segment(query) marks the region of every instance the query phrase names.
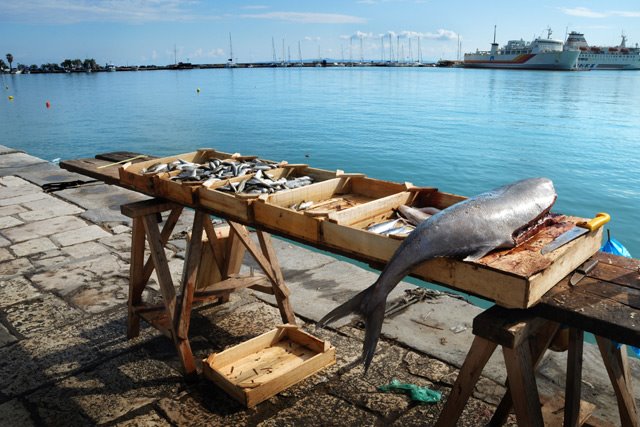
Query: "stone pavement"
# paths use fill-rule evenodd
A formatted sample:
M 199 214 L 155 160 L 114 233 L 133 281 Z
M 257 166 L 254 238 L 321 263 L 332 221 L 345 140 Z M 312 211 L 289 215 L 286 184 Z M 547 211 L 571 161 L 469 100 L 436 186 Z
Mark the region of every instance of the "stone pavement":
M 39 159 L 0 148 L 0 425 L 186 425 L 390 425 L 405 426 L 433 424 L 443 404 L 424 405 L 411 402 L 405 395 L 380 393 L 375 389 L 394 378 L 448 393 L 471 341 L 470 324 L 481 310 L 455 297 L 443 294 L 409 308 L 385 322 L 384 334 L 367 377 L 357 360 L 361 352 L 363 332 L 354 319 L 348 319 L 327 330 L 316 330 L 313 324 L 333 306 L 375 279 L 376 274 L 356 265 L 278 239 L 274 241 L 297 315 L 307 331 L 331 342 L 337 348 L 337 363 L 248 411 L 207 380 L 185 383 L 172 342 L 151 328 L 143 326 L 140 338 L 125 340 L 130 226 L 129 219 L 119 214 L 119 205 L 143 197 L 115 187 L 94 183 L 49 194 L 42 192 L 41 183 L 52 182 L 45 172 L 60 173 Z M 282 321 L 270 298 L 248 290 L 234 293 L 226 305 L 205 305 L 194 310 L 189 334 L 197 360 L 270 330 Z M 486 423 L 504 391 L 504 368 L 498 356 L 488 366 L 459 424 L 474 426 Z M 592 348 L 586 348 L 584 398 L 599 405 L 598 417 L 618 424 L 615 400 L 602 365 Z M 184 236 L 192 217 L 187 211 L 176 228 L 166 251 L 177 284 L 184 255 Z M 562 386 L 563 354 L 554 354 L 541 364 L 540 385 L 542 392 L 555 393 Z M 392 293 L 392 300 L 414 286 L 403 283 Z M 147 300 L 159 298 L 156 284 L 144 293 Z M 70 182 L 83 178 L 62 172 Z M 632 363 L 634 377 L 638 379 L 638 363 Z M 246 259 L 244 270 L 255 266 Z

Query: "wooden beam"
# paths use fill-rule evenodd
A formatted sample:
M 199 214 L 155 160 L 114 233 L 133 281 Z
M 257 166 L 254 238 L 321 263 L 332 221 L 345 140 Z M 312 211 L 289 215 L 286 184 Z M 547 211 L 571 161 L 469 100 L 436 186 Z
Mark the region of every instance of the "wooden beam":
M 163 247 L 167 242 L 173 231 L 181 213 L 182 213 L 183 207 L 179 206 L 172 210 L 164 225 L 162 230 L 160 234 L 161 243 Z M 146 262 L 144 266 L 143 273 L 143 278 L 142 280 L 146 283 L 149 279 L 154 269 L 154 265 L 152 256 Z M 149 215 L 153 217 L 153 214 Z
M 186 257 L 183 269 L 181 289 L 181 301 L 180 308 L 174 320 L 177 333 L 179 338 L 184 340 L 188 339 L 188 333 L 190 322 L 192 306 L 198 269 L 201 259 L 203 223 L 209 220 L 204 218 L 206 215 L 202 210 L 196 210 L 192 230 L 192 235 L 186 253 Z
M 473 342 L 445 404 L 435 425 L 436 427 L 455 426 L 487 362 L 497 347 L 496 343 L 476 335 Z
M 631 388 L 630 382 L 631 378 L 629 374 L 626 347 L 617 348 L 616 343 L 604 337 L 596 336 L 596 340 L 617 398 L 621 425 L 636 427 L 640 425 L 639 416 L 634 397 Z
M 569 345 L 567 361 L 564 414 L 564 427 L 579 427 L 580 417 L 581 386 L 582 374 L 583 350 L 584 331 L 574 328 L 569 328 Z
M 155 221 L 155 215 L 151 214 L 143 217 L 144 226 L 148 242 L 150 247 L 151 257 L 156 268 L 160 288 L 168 315 L 171 320 L 175 319 L 176 297 L 175 291 L 169 268 L 157 223 Z M 175 328 L 171 321 L 171 329 L 174 339 L 176 339 Z
M 269 234 L 258 229 L 257 233 L 261 248 L 263 253 L 268 260 L 275 278 L 275 282 L 271 282 L 274 288 L 274 294 L 280 311 L 281 317 L 285 323 L 296 324 L 295 314 L 290 302 L 289 297 L 290 292 L 286 286 L 279 264 L 277 256 L 273 248 L 271 238 Z
M 145 233 L 143 220 L 139 217 L 134 217 L 132 225 L 132 237 L 130 265 L 129 284 L 128 311 L 127 334 L 127 338 L 131 339 L 139 335 L 140 323 L 139 317 L 134 308 L 141 303 L 141 297 L 147 282 L 143 277 L 144 250 L 145 248 Z
M 237 228 L 244 227 L 235 223 L 229 222 L 231 229 L 226 247 L 226 251 L 224 259 L 224 267 L 222 271 L 222 277 L 226 278 L 239 272 L 242 264 L 245 252 L 245 248 L 237 232 L 236 233 Z M 233 223 L 236 227 L 231 226 Z
M 504 358 L 508 376 L 510 389 L 518 425 L 522 427 L 543 427 L 544 425 L 537 386 L 534 373 L 531 355 L 529 347 L 525 345 L 521 345 L 513 349 L 503 347 Z
M 213 257 L 216 263 L 221 274 L 224 272 L 224 258 L 225 252 L 223 243 L 218 238 L 217 234 L 211 221 L 209 217 L 207 216 L 204 221 L 204 229 L 208 239 L 208 241 L 212 251 Z

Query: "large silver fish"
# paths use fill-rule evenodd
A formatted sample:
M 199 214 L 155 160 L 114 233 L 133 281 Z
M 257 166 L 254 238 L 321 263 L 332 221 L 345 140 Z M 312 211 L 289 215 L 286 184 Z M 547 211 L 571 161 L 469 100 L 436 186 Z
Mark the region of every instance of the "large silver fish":
M 385 267 L 375 283 L 326 315 L 319 323 L 320 328 L 351 313 L 358 313 L 364 317 L 366 330 L 363 351 L 363 361 L 367 371 L 373 357 L 382 327 L 387 297 L 394 287 L 415 267 L 425 261 L 439 257 L 463 258 L 467 260 L 477 260 L 496 248 L 510 248 L 515 246 L 518 235 L 543 218 L 550 210 L 556 199 L 556 195 L 552 182 L 545 178 L 530 178 L 500 187 L 465 200 L 439 212 L 421 223 L 401 244 Z

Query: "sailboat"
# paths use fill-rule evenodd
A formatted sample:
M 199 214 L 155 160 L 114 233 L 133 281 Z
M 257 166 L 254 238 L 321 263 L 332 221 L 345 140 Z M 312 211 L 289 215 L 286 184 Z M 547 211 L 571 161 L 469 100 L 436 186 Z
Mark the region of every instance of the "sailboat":
M 229 39 L 230 51 L 228 60 L 226 64 L 225 65 L 226 68 L 236 68 L 237 66 L 233 58 L 233 53 L 232 44 L 231 33 L 229 33 Z

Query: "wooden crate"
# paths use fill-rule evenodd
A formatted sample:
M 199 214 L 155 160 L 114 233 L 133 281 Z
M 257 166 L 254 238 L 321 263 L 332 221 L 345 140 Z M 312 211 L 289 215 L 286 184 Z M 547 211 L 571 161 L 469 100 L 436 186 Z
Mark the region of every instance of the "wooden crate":
M 335 363 L 335 348 L 327 341 L 321 340 L 301 330 L 296 325 L 282 325 L 271 331 L 219 353 L 215 353 L 203 360 L 203 374 L 239 402 L 250 408 L 310 376 L 322 369 Z
M 237 194 L 217 190 L 217 188 L 226 184 L 226 182 L 217 182 L 210 186 L 206 187 L 199 187 L 197 194 L 197 203 L 203 207 L 229 219 L 245 223 L 251 223 L 254 219 L 254 202 L 267 195 L 241 193 Z M 281 168 L 275 169 L 266 172 L 267 175 L 275 179 L 279 179 L 283 177 L 292 178 L 306 175 L 312 177 L 316 183 L 321 183 L 336 177 L 337 172 L 330 171 L 308 167 L 307 165 L 285 165 Z M 288 194 L 317 184 L 312 184 L 308 186 L 290 190 L 284 190 L 273 194 L 271 196 Z M 249 179 L 254 175 L 247 175 L 239 180 Z
M 439 258 L 421 264 L 411 273 L 415 277 L 473 294 L 509 308 L 527 308 L 537 303 L 540 298 L 559 281 L 600 249 L 602 238 L 602 229 L 589 233 L 546 255 L 540 255 L 540 249 L 583 218 L 562 216 L 556 219 L 556 224 L 544 228 L 527 241 L 512 249 L 493 252 L 473 263 L 449 258 Z M 322 221 L 322 233 L 325 245 L 364 261 L 380 266 L 388 261 L 402 242 L 402 238 L 383 236 L 367 231 L 366 227 L 372 223 L 379 222 L 392 217 L 394 209 L 403 203 L 418 206 L 431 206 L 443 209 L 465 198 L 445 193 L 416 190 L 395 195 L 363 205 L 353 210 L 331 214 L 327 221 Z
M 196 151 L 132 164 L 125 165 L 119 169 L 120 179 L 123 184 L 132 186 L 137 189 L 146 193 L 161 197 L 180 203 L 193 206 L 195 202 L 194 194 L 202 182 L 179 182 L 169 179 L 181 172 L 177 171 L 148 175 L 143 174 L 142 170 L 151 166 L 157 163 L 168 163 L 179 159 L 198 164 L 202 164 L 210 160 L 215 159 L 224 160 L 228 159 L 239 160 L 249 160 L 256 159 L 258 156 L 242 156 L 237 153 L 233 154 L 222 152 L 209 148 L 204 148 Z
M 273 194 L 256 202 L 253 207 L 255 222 L 268 228 L 282 232 L 288 235 L 304 239 L 310 243 L 322 243 L 321 223 L 331 214 L 339 211 L 346 215 L 353 210 L 358 210 L 359 206 L 378 199 L 406 191 L 409 184 L 400 184 L 368 178 L 361 175 L 344 174 L 336 178 L 319 183 L 285 192 Z M 310 201 L 314 203 L 309 209 L 301 211 L 295 210 L 291 206 Z

